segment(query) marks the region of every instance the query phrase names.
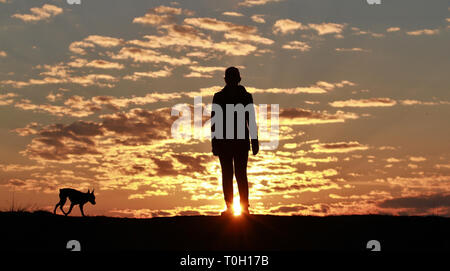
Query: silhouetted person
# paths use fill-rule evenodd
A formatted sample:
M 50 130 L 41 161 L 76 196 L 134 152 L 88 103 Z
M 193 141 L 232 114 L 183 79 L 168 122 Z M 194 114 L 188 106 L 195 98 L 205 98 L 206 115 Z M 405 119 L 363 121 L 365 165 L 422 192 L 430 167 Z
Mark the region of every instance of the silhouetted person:
M 74 206 L 78 204 L 82 215 L 84 218 L 83 206 L 88 202 L 89 202 L 94 205 L 96 204 L 95 199 L 94 191 L 93 189 L 91 193 L 88 189 L 88 193 L 84 193 L 74 189 L 68 188 L 62 188 L 64 189 L 60 189 L 60 191 L 59 196 L 60 200 L 56 205 L 54 209 L 54 214 L 56 214 L 56 211 L 58 207 L 59 206 L 64 215 L 67 216 L 72 210 Z M 66 213 L 64 212 L 63 207 L 68 197 L 71 202 L 71 204 L 68 212 Z
M 250 149 L 250 136 L 251 138 L 252 151 L 255 156 L 259 150 L 259 145 L 257 135 L 257 130 L 252 96 L 243 86 L 239 84 L 241 80 L 240 74 L 238 69 L 234 67 L 226 68 L 225 77 L 226 86 L 220 91 L 216 93 L 213 98 L 213 109 L 211 114 L 211 118 L 215 117 L 214 104 L 219 105 L 223 113 L 222 127 L 218 127 L 219 123 L 212 123 L 211 127 L 212 135 L 212 150 L 213 154 L 219 157 L 222 171 L 222 180 L 224 196 L 227 209 L 222 215 L 228 215 L 233 213 L 233 169 L 235 174 L 239 191 L 241 208 L 243 214 L 248 214 L 249 202 L 248 197 L 249 197 L 247 173 L 248 152 Z M 231 109 L 230 105 L 234 106 L 239 105 L 251 110 L 245 112 L 245 118 L 239 117 L 237 112 L 234 112 L 234 118 L 227 117 L 227 109 Z M 234 133 L 230 130 L 227 137 L 227 124 L 232 121 L 234 125 Z M 239 127 L 244 127 L 244 136 L 242 136 L 243 131 Z

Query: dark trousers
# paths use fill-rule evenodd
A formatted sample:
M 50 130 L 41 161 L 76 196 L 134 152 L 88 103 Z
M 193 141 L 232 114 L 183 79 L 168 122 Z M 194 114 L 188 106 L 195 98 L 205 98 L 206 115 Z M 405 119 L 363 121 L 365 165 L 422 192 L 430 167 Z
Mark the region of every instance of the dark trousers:
M 238 186 L 239 193 L 241 206 L 244 208 L 248 208 L 248 189 L 247 169 L 248 155 L 248 150 L 233 150 L 232 152 L 222 153 L 224 154 L 219 154 L 219 158 L 222 170 L 222 180 L 224 196 L 227 208 L 232 208 L 233 204 L 233 169 L 235 174 Z

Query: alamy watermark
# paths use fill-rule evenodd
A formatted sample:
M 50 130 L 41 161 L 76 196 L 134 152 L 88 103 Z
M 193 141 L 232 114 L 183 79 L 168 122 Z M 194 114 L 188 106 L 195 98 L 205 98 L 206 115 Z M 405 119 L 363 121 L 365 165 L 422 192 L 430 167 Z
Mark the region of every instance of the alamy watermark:
M 381 0 L 366 0 L 367 4 L 372 5 L 377 4 L 375 5 L 380 5 L 381 4 Z
M 72 240 L 68 241 L 66 245 L 66 249 L 70 250 L 71 251 L 81 251 L 81 245 L 79 241 L 77 240 Z
M 377 240 L 371 240 L 367 242 L 366 247 L 368 250 L 373 251 L 381 251 L 381 243 Z
M 66 0 L 69 5 L 74 5 L 75 4 L 80 5 L 81 4 L 81 0 Z
M 193 128 L 192 126 L 191 107 L 187 104 L 178 104 L 172 107 L 171 116 L 176 116 L 179 118 L 172 124 L 171 131 L 172 137 L 178 139 L 210 139 L 214 138 L 219 139 L 224 139 L 223 130 L 224 119 L 226 119 L 225 128 L 226 130 L 225 139 L 234 139 L 236 134 L 238 139 L 245 139 L 246 133 L 246 128 L 248 128 L 250 139 L 258 138 L 260 142 L 260 150 L 274 150 L 278 147 L 279 139 L 279 104 L 270 104 L 270 130 L 268 124 L 268 104 L 262 104 L 257 105 L 249 104 L 245 106 L 241 104 L 227 104 L 225 109 L 226 115 L 225 117 L 222 107 L 217 104 L 211 104 L 203 105 L 201 96 L 195 96 L 194 101 Z M 212 111 L 215 115 L 204 123 L 203 122 L 204 117 L 210 117 Z M 212 133 L 210 128 L 213 124 L 215 128 Z M 247 113 L 249 117 L 247 124 L 245 118 Z M 235 113 L 237 122 L 235 126 L 234 119 Z M 233 130 L 236 125 L 236 131 Z

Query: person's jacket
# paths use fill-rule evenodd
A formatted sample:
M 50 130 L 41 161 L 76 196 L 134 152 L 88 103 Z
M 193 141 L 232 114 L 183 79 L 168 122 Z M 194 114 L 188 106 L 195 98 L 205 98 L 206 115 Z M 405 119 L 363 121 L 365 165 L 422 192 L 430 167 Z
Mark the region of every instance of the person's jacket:
M 221 91 L 214 94 L 213 101 L 213 106 L 211 114 L 212 119 L 215 115 L 214 104 L 218 105 L 222 110 L 223 121 L 221 121 L 222 125 L 222 133 L 217 132 L 221 130 L 216 131 L 216 126 L 220 124 L 211 122 L 212 142 L 212 149 L 213 153 L 221 153 L 240 150 L 250 150 L 250 139 L 257 140 L 257 131 L 253 101 L 252 95 L 241 85 L 233 86 L 226 85 Z M 234 111 L 234 135 L 227 138 L 227 121 L 232 121 L 227 118 L 227 104 L 234 105 L 242 104 L 243 107 L 246 107 L 245 115 L 244 119 L 238 117 L 238 113 Z M 242 123 L 238 123 L 238 121 L 245 120 L 244 126 L 245 132 L 245 138 L 238 138 L 238 131 L 237 127 Z M 255 129 L 250 133 L 249 128 Z M 222 134 L 221 138 L 218 135 Z

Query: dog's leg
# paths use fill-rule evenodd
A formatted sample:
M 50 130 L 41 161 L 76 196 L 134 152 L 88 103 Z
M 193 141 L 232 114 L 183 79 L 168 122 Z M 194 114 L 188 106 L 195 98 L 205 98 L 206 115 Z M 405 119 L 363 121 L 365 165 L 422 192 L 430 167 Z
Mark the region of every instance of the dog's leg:
M 69 210 L 66 214 L 65 212 L 66 217 L 69 213 L 70 215 L 70 213 L 72 210 L 74 206 L 74 205 L 75 204 L 71 203 Z
M 57 211 L 58 206 L 60 206 L 60 202 L 58 202 L 55 207 L 54 210 L 54 212 L 52 213 L 56 214 L 56 209 Z
M 81 213 L 83 217 L 85 216 L 83 210 L 83 206 L 85 205 L 81 204 L 79 206 Z
M 59 192 L 59 198 L 60 198 L 59 202 L 55 205 L 54 212 L 52 213 L 56 214 L 56 209 L 57 211 L 58 205 L 59 207 L 63 198 L 61 189 Z
M 63 214 L 66 215 L 65 210 L 64 212 L 63 207 L 65 204 L 67 199 L 65 198 L 61 198 L 60 202 L 59 203 L 60 208 Z

